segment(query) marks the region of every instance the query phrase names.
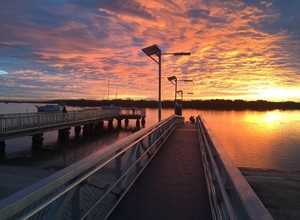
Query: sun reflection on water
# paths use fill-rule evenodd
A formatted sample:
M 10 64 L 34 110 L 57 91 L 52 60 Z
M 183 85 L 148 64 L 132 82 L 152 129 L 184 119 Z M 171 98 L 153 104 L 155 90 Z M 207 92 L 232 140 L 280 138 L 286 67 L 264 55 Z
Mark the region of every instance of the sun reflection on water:
M 218 112 L 214 111 L 209 113 L 207 111 L 204 116 L 209 126 L 217 138 L 226 150 L 237 166 L 242 167 L 279 168 L 295 168 L 300 166 L 296 158 L 300 157 L 299 148 L 299 129 L 300 131 L 299 111 L 285 111 L 275 110 L 273 111 L 244 111 Z
M 282 120 L 282 119 L 284 116 L 278 111 L 271 111 L 265 112 L 266 111 L 262 112 L 257 112 L 253 113 L 253 112 L 250 113 L 245 115 L 245 122 L 254 122 L 266 124 L 266 123 L 268 124 L 276 122 Z

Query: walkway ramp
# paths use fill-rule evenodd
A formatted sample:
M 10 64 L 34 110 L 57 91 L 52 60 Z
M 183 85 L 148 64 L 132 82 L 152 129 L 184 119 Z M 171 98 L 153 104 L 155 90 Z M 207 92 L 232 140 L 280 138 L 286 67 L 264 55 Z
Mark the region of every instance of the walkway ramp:
M 163 146 L 144 171 L 128 193 L 119 204 L 108 219 L 208 219 L 212 219 L 211 212 L 201 154 L 197 134 L 197 129 L 195 124 L 184 124 L 173 132 Z

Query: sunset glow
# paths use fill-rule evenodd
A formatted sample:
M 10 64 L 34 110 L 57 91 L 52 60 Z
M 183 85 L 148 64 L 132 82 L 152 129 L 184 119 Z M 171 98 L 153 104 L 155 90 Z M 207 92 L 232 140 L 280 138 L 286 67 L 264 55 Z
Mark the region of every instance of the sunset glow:
M 156 44 L 161 48 L 162 52 L 191 52 L 192 56 L 162 56 L 162 100 L 170 100 L 174 99 L 174 86 L 166 80 L 168 76 L 176 75 L 178 79 L 192 79 L 193 83 L 178 82 L 178 89 L 184 90 L 184 99 L 233 99 L 283 101 L 300 101 L 300 1 L 290 0 L 285 1 L 277 0 L 231 0 L 227 1 L 211 0 L 196 0 L 192 1 L 174 0 L 138 0 L 36 1 L 2 0 L 0 9 L 0 100 L 9 99 L 94 99 L 98 100 L 110 98 L 158 100 L 158 66 L 140 50 L 145 47 Z

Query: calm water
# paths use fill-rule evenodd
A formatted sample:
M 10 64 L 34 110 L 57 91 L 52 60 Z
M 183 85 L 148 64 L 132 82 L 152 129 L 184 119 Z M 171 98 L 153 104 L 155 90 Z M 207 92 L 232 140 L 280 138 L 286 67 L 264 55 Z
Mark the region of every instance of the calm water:
M 300 111 L 281 111 L 277 110 L 271 111 L 208 111 L 189 109 L 184 109 L 183 114 L 187 120 L 192 115 L 196 116 L 200 114 L 204 117 L 209 127 L 237 166 L 242 167 L 252 167 L 282 169 L 300 169 Z M 58 169 L 71 164 L 102 148 L 107 146 L 115 141 L 130 135 L 135 129 L 135 120 L 130 120 L 128 129 L 115 130 L 111 132 L 106 131 L 105 134 L 92 137 L 82 137 L 76 139 L 72 128 L 69 140 L 63 142 L 58 140 L 57 136 L 57 132 L 48 132 L 44 134 L 43 150 L 37 153 L 31 152 L 31 137 L 25 137 L 6 141 L 6 157 L 1 164 L 7 164 L 27 166 L 35 166 L 52 169 Z M 36 111 L 34 104 L 6 104 L 0 103 L 0 113 L 11 113 L 32 112 Z M 147 109 L 146 128 L 157 123 L 157 109 Z M 163 109 L 162 118 L 168 117 L 173 114 L 173 109 Z M 73 107 L 67 107 L 68 110 L 73 110 Z

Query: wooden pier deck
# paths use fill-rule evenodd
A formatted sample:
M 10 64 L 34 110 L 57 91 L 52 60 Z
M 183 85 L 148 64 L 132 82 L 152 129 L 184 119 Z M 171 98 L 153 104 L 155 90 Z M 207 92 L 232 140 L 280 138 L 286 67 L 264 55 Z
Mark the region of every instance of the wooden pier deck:
M 212 219 L 210 206 L 201 154 L 197 137 L 197 130 L 195 124 L 184 124 L 173 132 L 156 156 L 144 171 L 132 188 L 116 208 L 109 219 L 187 219 Z

